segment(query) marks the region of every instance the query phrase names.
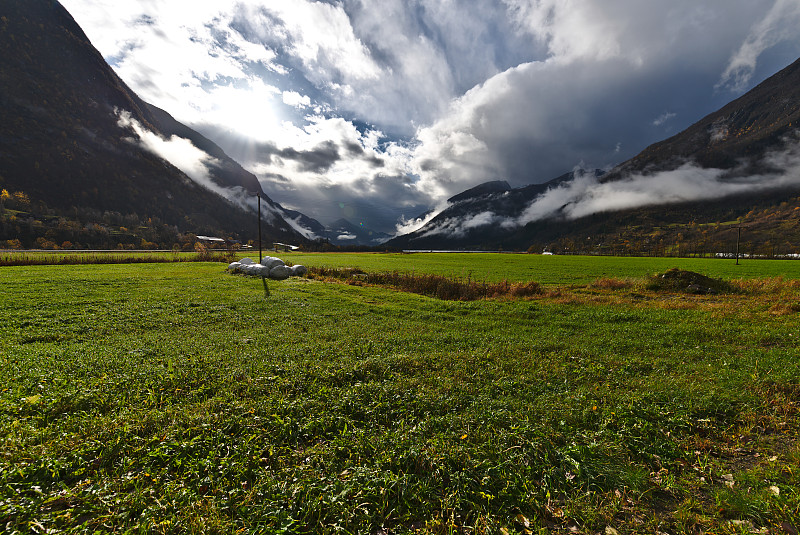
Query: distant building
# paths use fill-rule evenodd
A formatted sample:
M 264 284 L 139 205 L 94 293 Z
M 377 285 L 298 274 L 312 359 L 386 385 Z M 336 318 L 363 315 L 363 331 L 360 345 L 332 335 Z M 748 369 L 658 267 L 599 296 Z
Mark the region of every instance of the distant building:
M 206 236 L 198 235 L 197 238 L 198 241 L 209 243 L 224 244 L 226 243 L 226 240 L 222 238 Z
M 287 252 L 290 251 L 298 250 L 300 246 L 298 246 L 287 244 L 277 242 L 273 242 L 273 247 L 276 252 L 281 251 Z
M 240 240 L 227 239 L 216 237 L 197 235 L 197 241 L 207 244 L 211 247 L 224 247 L 230 249 L 241 248 L 242 245 Z

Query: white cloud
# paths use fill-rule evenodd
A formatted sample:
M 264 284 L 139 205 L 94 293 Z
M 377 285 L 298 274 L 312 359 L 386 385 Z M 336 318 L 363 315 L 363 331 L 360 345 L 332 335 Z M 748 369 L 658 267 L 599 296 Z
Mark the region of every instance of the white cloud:
M 211 175 L 212 168 L 220 165 L 219 161 L 197 147 L 189 140 L 174 135 L 166 139 L 145 128 L 126 111 L 118 111 L 118 126 L 131 131 L 135 134 L 136 138 L 128 138 L 129 142 L 139 145 L 148 151 L 164 159 L 179 169 L 195 182 L 201 186 L 246 209 L 255 209 L 257 200 L 240 187 L 234 187 L 228 188 L 220 186 L 214 182 Z M 273 213 L 268 206 L 269 213 Z
M 669 112 L 665 112 L 655 119 L 652 123 L 655 126 L 661 126 L 672 119 L 676 117 L 676 113 Z
M 775 171 L 754 175 L 742 175 L 736 171 L 699 167 L 690 161 L 675 169 L 647 175 L 637 174 L 621 180 L 601 183 L 590 173 L 579 173 L 575 179 L 549 190 L 535 199 L 524 211 L 517 221 L 518 225 L 555 216 L 562 216 L 573 219 L 601 212 L 680 202 L 717 199 L 737 194 L 752 193 L 800 185 L 800 131 L 796 131 L 794 139 L 788 140 L 784 150 L 772 152 L 766 155 L 764 162 Z
M 310 240 L 315 240 L 321 236 L 316 235 L 312 230 L 304 226 L 301 221 L 301 216 L 292 217 L 287 213 L 282 210 L 280 214 L 283 218 L 292 228 L 305 237 Z
M 662 125 L 678 116 L 698 119 L 726 102 L 713 100 L 711 86 L 698 84 L 692 77 L 705 70 L 705 81 L 712 82 L 730 50 L 749 26 L 748 16 L 763 11 L 766 1 L 717 0 L 698 6 L 695 1 L 683 0 L 655 5 L 631 0 L 612 0 L 600 3 L 589 0 L 504 0 L 520 31 L 529 33 L 547 46 L 547 59 L 525 62 L 492 76 L 453 101 L 448 111 L 433 123 L 418 130 L 414 163 L 420 179 L 418 187 L 438 200 L 488 180 L 506 179 L 516 186 L 547 181 L 579 164 L 605 169 L 660 139 L 657 132 L 646 127 Z M 687 103 L 701 110 L 687 110 Z
M 798 29 L 800 25 L 800 3 L 796 0 L 775 0 L 774 5 L 759 22 L 755 24 L 735 54 L 731 57 L 727 67 L 723 73 L 717 87 L 729 87 L 732 91 L 743 92 L 747 87 L 755 70 L 758 59 L 764 51 L 783 41 L 790 40 L 797 41 Z
M 211 180 L 209 173 L 209 166 L 218 166 L 220 162 L 192 144 L 190 140 L 176 136 L 166 139 L 146 129 L 126 111 L 120 111 L 118 125 L 122 128 L 130 129 L 138 136 L 130 141 L 140 144 L 149 151 L 167 160 L 195 181 L 210 188 Z
M 624 25 L 626 17 L 614 16 L 614 3 L 610 2 L 599 3 L 586 1 L 562 0 L 505 0 L 521 30 L 530 32 L 540 40 L 546 42 L 551 56 L 565 62 L 588 57 L 600 60 L 608 59 L 619 55 L 621 48 L 619 37 L 620 27 Z M 629 6 L 635 10 L 636 6 Z
M 519 215 L 502 215 L 489 211 L 444 218 L 421 229 L 419 237 L 442 235 L 455 238 L 464 237 L 469 230 L 492 225 L 511 229 L 544 219 L 576 219 L 598 213 L 682 202 L 716 200 L 730 196 L 761 192 L 790 187 L 800 188 L 800 129 L 785 140 L 783 148 L 766 154 L 759 167 L 770 170 L 751 176 L 741 171 L 747 167 L 744 161 L 739 169 L 727 170 L 700 167 L 688 161 L 677 168 L 647 175 L 636 174 L 617 181 L 601 182 L 595 175 L 576 168 L 574 178 L 549 189 L 535 198 Z
M 240 8 L 246 9 L 251 23 L 256 30 L 269 30 L 275 17 L 283 23 L 281 33 L 288 38 L 291 53 L 302 61 L 308 73 L 312 74 L 317 82 L 326 83 L 332 78 L 340 78 L 346 83 L 357 80 L 375 80 L 381 75 L 381 68 L 372 58 L 369 52 L 356 36 L 353 31 L 350 20 L 341 5 L 333 5 L 315 1 L 295 0 L 291 2 L 254 2 L 240 4 Z M 266 15 L 273 17 L 271 21 Z M 264 38 L 272 38 L 268 34 Z
M 419 217 L 406 219 L 403 215 L 399 220 L 395 229 L 397 234 L 400 235 L 407 234 L 418 230 L 422 228 L 426 225 L 450 205 L 446 201 L 440 203 L 433 209 Z
M 284 104 L 297 108 L 306 108 L 310 107 L 311 103 L 310 97 L 306 95 L 301 95 L 300 93 L 293 91 L 283 91 L 282 96 L 282 100 Z

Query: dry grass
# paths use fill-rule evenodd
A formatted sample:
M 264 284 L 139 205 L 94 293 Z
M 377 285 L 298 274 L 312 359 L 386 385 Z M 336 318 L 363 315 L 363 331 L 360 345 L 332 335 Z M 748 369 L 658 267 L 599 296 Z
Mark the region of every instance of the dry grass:
M 634 281 L 628 279 L 610 278 L 600 278 L 594 281 L 590 284 L 590 288 L 612 290 L 618 290 L 630 288 L 634 286 Z
M 481 282 L 466 278 L 449 278 L 441 275 L 407 273 L 398 271 L 369 273 L 357 268 L 310 267 L 308 278 L 357 286 L 379 286 L 446 300 L 469 301 L 487 299 L 544 299 L 560 305 L 610 304 L 669 310 L 705 310 L 716 315 L 740 314 L 784 316 L 800 313 L 800 281 L 772 278 L 728 281 L 704 277 L 696 273 L 670 270 L 665 279 L 659 275 L 638 279 L 605 277 L 597 279 L 586 286 L 561 286 L 544 288 L 536 282 L 512 283 L 506 280 L 494 283 Z M 696 280 L 714 286 L 713 292 L 703 293 L 688 291 L 684 286 Z
M 775 304 L 768 310 L 769 314 L 776 316 L 784 316 L 793 314 L 800 313 L 800 302 L 788 303 L 780 302 Z
M 774 277 L 772 278 L 750 279 L 739 279 L 731 281 L 731 284 L 745 293 L 752 294 L 780 294 L 788 292 L 792 292 L 800 289 L 800 280 L 793 279 L 787 280 L 782 277 Z
M 54 253 L 40 252 L 11 252 L 0 255 L 0 267 L 19 266 L 52 265 L 128 264 L 140 264 L 186 262 L 229 262 L 235 259 L 235 253 L 231 251 L 198 249 L 195 254 L 175 252 L 126 252 L 112 253 L 90 252 L 58 252 Z
M 374 285 L 391 288 L 445 300 L 454 300 L 467 301 L 505 297 L 522 298 L 535 296 L 543 293 L 542 287 L 537 283 L 532 281 L 524 283 L 511 283 L 506 280 L 495 283 L 479 282 L 471 279 L 449 278 L 442 275 L 405 273 L 396 271 L 390 272 L 366 273 L 358 269 L 342 268 L 312 267 L 309 271 L 308 278 L 317 278 L 325 280 L 340 281 L 353 285 Z

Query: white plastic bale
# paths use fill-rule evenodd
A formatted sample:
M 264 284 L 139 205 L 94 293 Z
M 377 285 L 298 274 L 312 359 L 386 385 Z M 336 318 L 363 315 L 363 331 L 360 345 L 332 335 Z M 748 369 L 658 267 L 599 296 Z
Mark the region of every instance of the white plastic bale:
M 291 275 L 291 269 L 284 265 L 279 265 L 272 268 L 269 272 L 269 278 L 277 280 L 283 280 L 288 279 Z
M 285 265 L 284 261 L 278 258 L 274 257 L 266 257 L 262 259 L 262 264 L 268 267 L 271 269 L 277 266 Z

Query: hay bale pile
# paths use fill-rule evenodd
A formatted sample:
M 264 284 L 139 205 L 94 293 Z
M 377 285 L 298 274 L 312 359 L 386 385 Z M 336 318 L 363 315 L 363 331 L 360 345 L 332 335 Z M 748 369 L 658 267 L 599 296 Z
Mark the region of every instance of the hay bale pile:
M 292 276 L 302 276 L 307 272 L 307 268 L 301 265 L 287 266 L 281 259 L 273 257 L 264 257 L 260 263 L 255 263 L 251 258 L 244 258 L 239 261 L 230 263 L 227 270 L 234 274 L 242 274 L 250 276 L 264 277 L 276 280 L 285 280 Z

